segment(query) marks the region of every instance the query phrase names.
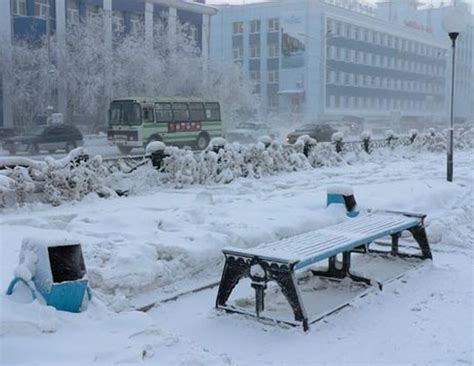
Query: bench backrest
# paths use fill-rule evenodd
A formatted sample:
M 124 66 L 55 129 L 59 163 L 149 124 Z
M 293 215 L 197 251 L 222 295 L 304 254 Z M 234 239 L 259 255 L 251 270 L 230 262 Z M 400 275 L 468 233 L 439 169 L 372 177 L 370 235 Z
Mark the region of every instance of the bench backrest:
M 419 225 L 422 221 L 422 217 L 410 217 L 398 213 L 382 212 L 374 212 L 360 217 L 349 219 L 342 223 L 274 242 L 266 243 L 250 249 L 227 248 L 222 251 L 227 254 L 247 255 L 252 257 L 256 256 L 278 262 L 295 263 L 295 270 L 304 268 L 317 262 L 362 245 L 368 244 L 375 240 Z

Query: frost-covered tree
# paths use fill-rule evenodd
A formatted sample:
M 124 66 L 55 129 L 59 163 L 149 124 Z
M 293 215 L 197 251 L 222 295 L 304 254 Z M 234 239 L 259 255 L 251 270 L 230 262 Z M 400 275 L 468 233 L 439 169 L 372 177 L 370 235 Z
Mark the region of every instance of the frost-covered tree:
M 153 46 L 146 41 L 143 32 L 124 34 L 114 40 L 112 50 L 107 50 L 103 25 L 103 14 L 100 13 L 89 17 L 82 23 L 68 27 L 66 50 L 58 50 L 53 35 L 51 45 L 52 64 L 57 66 L 55 72 L 51 72 L 45 40 L 32 44 L 24 42 L 16 43 L 13 52 L 14 66 L 11 70 L 14 82 L 14 109 L 17 125 L 29 125 L 34 115 L 45 112 L 48 101 L 49 90 L 58 85 L 58 78 L 64 86 L 67 94 L 67 121 L 74 115 L 81 115 L 89 122 L 93 121 L 96 126 L 104 124 L 109 98 L 141 95 L 200 97 L 221 102 L 225 119 L 232 120 L 251 113 L 258 109 L 258 102 L 252 93 L 252 84 L 234 64 L 204 63 L 198 48 L 189 35 L 189 24 L 178 24 L 175 36 L 170 38 L 166 24 L 159 21 L 155 24 Z M 112 78 L 111 90 L 106 90 L 106 74 L 110 74 Z M 60 54 L 62 63 L 57 67 Z

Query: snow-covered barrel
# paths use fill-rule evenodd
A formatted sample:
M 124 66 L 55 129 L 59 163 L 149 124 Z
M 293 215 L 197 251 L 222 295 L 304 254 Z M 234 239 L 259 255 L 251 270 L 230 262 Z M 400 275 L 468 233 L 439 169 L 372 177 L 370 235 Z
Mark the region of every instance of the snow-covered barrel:
M 356 200 L 355 200 L 353 188 L 349 186 L 339 185 L 335 186 L 328 187 L 327 192 L 327 208 L 331 205 L 336 204 L 344 205 L 346 212 L 349 217 L 356 217 L 359 213 Z
M 23 240 L 20 255 L 20 262 L 14 273 L 14 277 L 8 289 L 7 294 L 11 295 L 18 281 L 29 286 L 34 298 L 39 294 L 43 297 L 45 303 L 59 310 L 74 312 L 80 312 L 86 295 L 89 296 L 87 273 L 80 243 L 69 239 L 49 239 L 29 238 Z

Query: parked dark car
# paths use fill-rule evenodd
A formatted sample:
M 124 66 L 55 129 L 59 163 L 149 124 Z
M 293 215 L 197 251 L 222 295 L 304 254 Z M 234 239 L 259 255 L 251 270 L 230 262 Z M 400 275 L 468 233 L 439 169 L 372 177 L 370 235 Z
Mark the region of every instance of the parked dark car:
M 294 144 L 299 137 L 304 135 L 308 135 L 313 138 L 314 138 L 319 142 L 327 142 L 331 141 L 332 136 L 337 130 L 326 124 L 310 124 L 302 126 L 293 132 L 287 135 L 287 143 Z
M 10 155 L 13 155 L 21 151 L 27 152 L 31 154 L 38 154 L 41 150 L 45 150 L 51 153 L 61 149 L 67 152 L 83 144 L 83 137 L 81 132 L 73 125 L 48 125 L 46 126 L 38 126 L 34 128 L 30 134 L 6 138 L 3 142 L 3 149 L 9 151 Z
M 1 129 L 0 127 L 0 141 L 2 141 L 6 139 L 7 138 L 13 137 L 15 134 L 15 132 L 13 128 L 6 128 L 2 127 Z

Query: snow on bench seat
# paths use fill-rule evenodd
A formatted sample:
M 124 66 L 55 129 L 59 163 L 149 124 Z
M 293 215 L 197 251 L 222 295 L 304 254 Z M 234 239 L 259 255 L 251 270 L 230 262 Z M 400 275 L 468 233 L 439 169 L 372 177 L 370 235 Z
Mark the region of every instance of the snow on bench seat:
M 410 217 L 395 213 L 385 212 L 374 212 L 363 216 L 351 219 L 342 223 L 318 230 L 273 242 L 262 244 L 254 248 L 247 249 L 233 248 L 225 248 L 223 253 L 231 255 L 258 257 L 281 262 L 296 263 L 295 270 L 304 268 L 314 263 L 359 246 L 367 244 L 379 238 L 394 234 L 421 224 L 422 219 L 418 217 Z

